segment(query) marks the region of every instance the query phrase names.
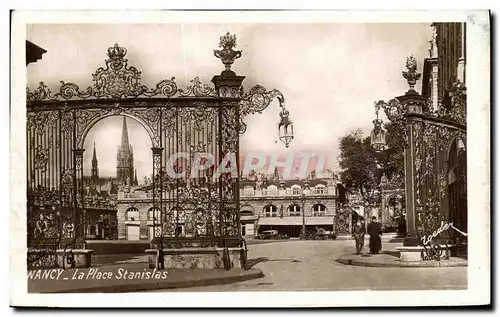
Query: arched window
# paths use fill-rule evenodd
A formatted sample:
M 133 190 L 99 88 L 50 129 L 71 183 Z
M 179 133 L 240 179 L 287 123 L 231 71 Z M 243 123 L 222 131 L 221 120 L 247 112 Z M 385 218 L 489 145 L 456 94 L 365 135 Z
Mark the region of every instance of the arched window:
M 148 221 L 160 221 L 160 216 L 161 214 L 160 209 L 156 207 L 153 207 L 148 210 Z
M 302 192 L 301 187 L 300 185 L 292 185 L 292 195 L 297 196 L 301 195 Z
M 321 204 L 315 204 L 313 207 L 313 216 L 324 216 L 326 215 L 326 211 L 327 209 L 325 205 Z
M 278 208 L 274 205 L 269 205 L 265 207 L 264 210 L 265 217 L 277 217 L 278 215 Z
M 131 207 L 126 210 L 126 214 L 125 216 L 127 221 L 139 221 L 139 210 L 135 207 Z
M 267 195 L 270 196 L 277 196 L 278 192 L 278 189 L 276 185 L 271 185 L 267 187 Z
M 254 210 L 252 206 L 248 205 L 245 205 L 240 207 L 240 216 L 253 216 L 254 214 Z
M 295 204 L 288 206 L 289 217 L 290 216 L 300 216 L 301 214 L 301 207 L 299 205 Z

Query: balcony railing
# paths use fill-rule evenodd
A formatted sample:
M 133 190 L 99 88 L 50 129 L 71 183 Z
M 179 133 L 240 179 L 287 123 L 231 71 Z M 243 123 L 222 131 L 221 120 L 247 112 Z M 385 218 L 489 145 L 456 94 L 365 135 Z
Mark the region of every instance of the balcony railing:
M 325 217 L 334 216 L 336 212 L 332 211 L 306 211 L 304 217 Z M 288 211 L 288 210 L 283 212 L 283 217 L 302 217 L 302 212 L 292 211 Z M 266 218 L 281 218 L 279 210 L 278 212 L 272 212 L 270 213 L 262 212 L 261 217 Z
M 301 197 L 303 192 L 307 196 L 329 196 L 336 195 L 336 188 L 315 188 L 311 189 L 302 191 L 298 191 L 291 189 L 269 190 L 265 189 L 259 190 L 254 190 L 240 189 L 240 197 Z

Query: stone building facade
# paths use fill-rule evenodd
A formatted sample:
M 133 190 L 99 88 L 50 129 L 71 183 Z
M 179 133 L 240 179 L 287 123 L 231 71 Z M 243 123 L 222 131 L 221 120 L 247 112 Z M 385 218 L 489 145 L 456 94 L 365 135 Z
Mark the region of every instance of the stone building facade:
M 252 180 L 244 179 L 240 181 L 240 209 L 241 231 L 244 237 L 251 238 L 264 230 L 274 229 L 287 234 L 291 237 L 299 237 L 301 233 L 303 218 L 307 229 L 319 227 L 331 231 L 336 231 L 335 215 L 339 206 L 337 184 L 337 180 L 333 178 L 323 179 L 291 180 Z M 151 240 L 154 236 L 154 218 L 159 219 L 159 212 L 153 212 L 153 197 L 150 191 L 138 187 L 119 192 L 116 201 L 116 215 L 118 232 L 117 239 L 122 240 Z M 185 234 L 184 224 L 179 221 L 177 232 L 181 235 Z
M 307 230 L 315 228 L 323 228 L 329 231 L 335 231 L 335 216 L 339 206 L 337 186 L 337 182 L 331 178 L 323 179 L 293 180 L 244 180 L 240 182 L 240 202 L 242 234 L 247 237 L 252 237 L 266 230 L 276 230 L 291 237 L 299 237 L 302 231 L 303 221 Z

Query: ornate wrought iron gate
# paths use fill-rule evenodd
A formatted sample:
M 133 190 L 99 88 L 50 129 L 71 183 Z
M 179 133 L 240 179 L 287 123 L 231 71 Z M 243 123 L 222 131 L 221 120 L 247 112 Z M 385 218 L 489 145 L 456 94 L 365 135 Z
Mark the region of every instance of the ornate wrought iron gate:
M 340 208 L 339 207 L 335 216 L 335 231 L 337 234 L 350 234 L 351 232 L 351 227 L 352 215 L 351 217 L 352 210 L 349 208 L 344 206 Z
M 437 110 L 432 109 L 431 104 L 427 97 L 418 94 L 413 88 L 416 82 L 420 77 L 416 70 L 416 61 L 410 58 L 407 64 L 408 72 L 403 72 L 410 85 L 410 90 L 404 95 L 391 100 L 389 102 L 379 101 L 376 106 L 384 108 L 386 114 L 391 121 L 397 123 L 404 135 L 405 149 L 405 172 L 406 184 L 405 188 L 408 238 L 404 243 L 430 246 L 428 251 L 423 258 L 438 258 L 443 250 L 434 251 L 434 244 L 422 243 L 424 237 L 435 237 L 440 234 L 440 238 L 433 239 L 435 243 L 444 242 L 451 242 L 455 245 L 460 244 L 466 239 L 467 234 L 466 143 L 466 89 L 463 83 L 457 81 L 452 90 L 447 104 L 439 106 Z M 449 223 L 453 223 L 453 228 L 445 225 Z
M 236 37 L 226 34 L 219 44 L 223 49 L 214 51 L 227 68 L 212 79 L 214 87 L 203 84 L 195 77 L 185 90 L 178 88 L 174 78 L 161 80 L 153 89 L 142 84 L 140 71 L 127 64 L 126 49 L 116 44 L 108 49 L 105 67 L 99 67 L 93 75 L 93 86 L 83 90 L 76 84 L 62 82 L 58 92 L 54 93 L 42 82 L 36 90 L 27 89 L 27 134 L 28 268 L 56 266 L 56 248 L 72 249 L 84 247 L 84 231 L 86 202 L 83 169 L 84 142 L 87 134 L 96 123 L 105 118 L 118 115 L 131 117 L 142 125 L 151 138 L 153 163 L 152 170 L 152 187 L 154 230 L 154 246 L 221 246 L 241 245 L 239 209 L 239 134 L 245 131 L 243 116 L 264 110 L 274 97 L 279 99 L 282 110 L 286 111 L 282 94 L 278 90 L 267 91 L 259 84 L 244 94 L 241 84 L 244 78 L 230 70 L 230 66 L 242 53 L 234 50 Z

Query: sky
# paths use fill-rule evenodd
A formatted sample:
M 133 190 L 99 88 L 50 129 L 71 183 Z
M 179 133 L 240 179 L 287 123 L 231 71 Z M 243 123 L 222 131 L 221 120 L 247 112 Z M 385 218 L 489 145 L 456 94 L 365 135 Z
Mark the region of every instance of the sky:
M 127 57 L 129 63 L 142 71 L 142 82 L 152 88 L 162 79 L 174 77 L 179 88 L 183 88 L 197 75 L 203 83 L 211 84 L 211 78 L 223 71 L 223 65 L 212 53 L 217 48 L 219 37 L 228 31 L 237 36 L 237 49 L 242 51 L 242 57 L 236 60 L 231 68 L 239 75 L 246 76 L 243 82 L 245 92 L 258 83 L 269 89 L 277 89 L 283 93 L 294 127 L 295 137 L 287 150 L 279 140 L 277 128 L 279 108 L 275 101 L 261 115 L 252 115 L 246 118 L 247 130 L 240 140 L 240 153 L 259 152 L 269 155 L 310 152 L 327 157 L 327 166 L 338 170 L 338 142 L 340 137 L 359 128 L 368 136 L 373 126 L 374 102 L 381 99 L 388 100 L 407 91 L 408 86 L 401 73 L 404 68 L 407 56 L 414 53 L 421 69 L 423 61 L 428 55 L 429 42 L 432 32 L 430 24 L 343 24 L 335 23 L 313 24 L 289 24 L 285 23 L 264 24 L 32 24 L 27 26 L 27 39 L 47 50 L 40 61 L 27 66 L 27 86 L 35 89 L 41 80 L 54 91 L 60 87 L 60 81 L 73 82 L 84 88 L 92 85 L 92 73 L 105 63 L 107 48 L 117 43 L 128 50 Z M 98 122 L 90 131 L 85 139 L 84 174 L 90 175 L 93 145 L 95 141 L 101 177 L 112 177 L 116 176 L 116 151 L 121 139 L 122 117 L 108 117 Z M 132 119 L 127 119 L 130 142 L 134 149 L 135 163 L 139 180 L 151 173 L 151 142 L 145 129 Z M 415 89 L 421 90 L 419 82 Z

